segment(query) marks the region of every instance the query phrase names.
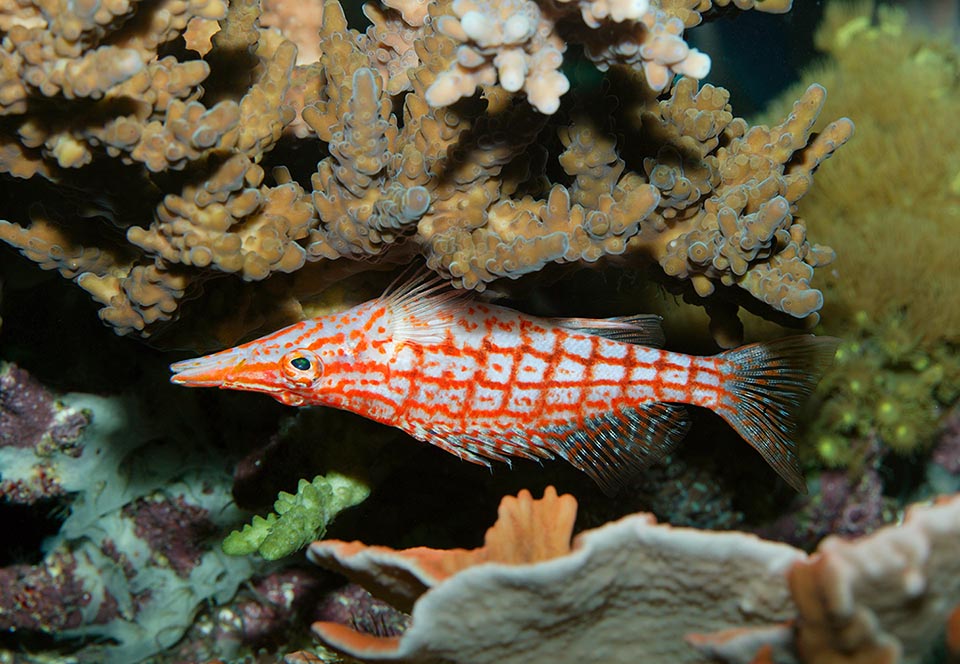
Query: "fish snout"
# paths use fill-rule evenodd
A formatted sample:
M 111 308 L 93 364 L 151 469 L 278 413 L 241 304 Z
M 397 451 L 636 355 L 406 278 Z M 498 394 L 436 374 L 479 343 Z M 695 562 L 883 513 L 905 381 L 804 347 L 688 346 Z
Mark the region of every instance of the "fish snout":
M 222 389 L 231 389 L 267 392 L 275 392 L 279 387 L 264 369 L 263 363 L 249 363 L 245 353 L 236 352 L 236 348 L 202 357 L 178 362 L 169 365 L 173 374 L 170 379 L 172 383 L 189 387 L 218 387 Z

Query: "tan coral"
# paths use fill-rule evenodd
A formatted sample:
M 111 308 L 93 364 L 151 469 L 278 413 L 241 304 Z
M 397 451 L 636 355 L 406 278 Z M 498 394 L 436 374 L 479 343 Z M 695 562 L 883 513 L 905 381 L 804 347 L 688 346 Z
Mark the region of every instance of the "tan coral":
M 732 117 L 715 88 L 692 94 L 691 82 L 681 81 L 670 100 L 660 104 L 659 111 L 645 116 L 663 132 L 677 136 L 677 149 L 659 152 L 657 160 L 646 160 L 644 165 L 653 182 L 659 186 L 666 202 L 657 219 L 634 240 L 637 246 L 647 247 L 669 276 L 690 280 L 700 297 L 709 297 L 718 285 L 741 287 L 774 309 L 813 324 L 824 299 L 810 283 L 815 268 L 831 262 L 833 251 L 808 242 L 803 222 L 793 217 L 793 205 L 809 190 L 813 169 L 852 135 L 853 125 L 847 118 L 835 122 L 814 138 L 810 132 L 824 102 L 824 89 L 812 85 L 795 105 L 792 114 L 778 126 L 747 128 L 743 121 Z M 699 198 L 703 209 L 690 205 Z M 693 181 L 685 177 L 688 171 L 696 176 Z M 682 112 L 692 106 L 697 113 Z M 729 144 L 719 145 L 721 135 Z
M 18 249 L 27 258 L 45 270 L 57 269 L 64 278 L 73 279 L 86 271 L 104 275 L 112 266 L 130 259 L 116 246 L 101 247 L 91 243 L 85 243 L 80 238 L 82 234 L 79 228 L 68 227 L 63 220 L 54 220 L 41 206 L 37 205 L 29 210 L 30 226 L 24 227 L 0 219 L 0 239 Z
M 297 46 L 297 64 L 306 64 L 314 62 L 320 58 L 319 41 L 317 37 L 322 21 L 324 0 L 263 0 L 260 21 L 263 26 L 278 29 L 283 35 Z
M 434 106 L 446 106 L 463 97 L 471 96 L 480 85 L 492 85 L 498 82 L 508 92 L 524 91 L 531 105 L 546 114 L 553 114 L 559 107 L 559 98 L 569 90 L 569 81 L 559 70 L 566 44 L 553 32 L 552 21 L 545 17 L 534 0 L 509 0 L 502 2 L 487 0 L 455 0 L 452 7 L 457 17 L 445 16 L 438 22 L 437 30 L 459 42 L 456 63 L 439 77 L 427 91 L 427 101 Z
M 341 572 L 373 589 L 412 604 L 412 624 L 401 637 L 383 638 L 360 634 L 342 624 L 316 623 L 313 629 L 327 645 L 365 661 L 427 662 L 438 658 L 457 663 L 604 662 L 668 661 L 680 664 L 708 661 L 683 639 L 690 632 L 746 624 L 760 625 L 789 616 L 790 601 L 782 576 L 790 563 L 804 556 L 800 551 L 740 533 L 711 533 L 660 525 L 649 515 L 635 515 L 570 538 L 577 501 L 547 488 L 542 500 L 534 500 L 527 491 L 502 501 L 497 522 L 487 535 L 483 549 L 442 551 L 420 548 L 401 551 L 333 541 L 314 543 L 308 555 L 315 562 Z
M 314 562 L 339 572 L 413 612 L 411 626 L 399 637 L 377 637 L 336 623 L 316 622 L 314 632 L 329 646 L 365 662 L 521 663 L 547 661 L 568 664 L 601 660 L 605 662 L 665 661 L 691 664 L 802 661 L 808 664 L 843 662 L 919 662 L 929 650 L 960 597 L 960 495 L 910 509 L 904 521 L 852 542 L 829 536 L 813 555 L 745 533 L 702 531 L 659 524 L 648 514 L 636 514 L 570 538 L 576 502 L 549 487 L 540 501 L 525 491 L 500 503 L 499 518 L 480 549 L 443 551 L 425 548 L 400 550 L 327 540 L 313 544 L 308 555 Z
M 414 44 L 425 35 L 423 22 L 412 24 L 397 11 L 385 10 L 372 3 L 366 3 L 363 7 L 364 14 L 372 24 L 361 39 L 360 46 L 367 54 L 372 65 L 379 71 L 383 88 L 391 95 L 396 95 L 413 88 L 408 76 L 408 70 L 418 66 L 420 62 Z M 426 15 L 426 6 L 424 2 L 422 14 Z
M 657 91 L 664 90 L 676 74 L 701 79 L 709 72 L 710 58 L 682 40 L 684 29 L 699 22 L 700 13 L 709 8 L 711 2 L 665 3 L 663 7 L 645 0 L 570 0 L 511 0 L 504 2 L 489 0 L 456 0 L 452 5 L 453 15 L 442 15 L 437 23 L 437 30 L 459 43 L 455 61 L 428 89 L 427 100 L 432 106 L 445 106 L 474 93 L 478 87 L 497 83 L 508 92 L 525 92 L 529 103 L 542 113 L 551 114 L 557 111 L 560 99 L 569 89 L 569 81 L 560 70 L 567 44 L 558 34 L 557 25 L 578 16 L 582 29 L 565 31 L 585 46 L 585 54 L 603 71 L 614 65 L 626 65 L 643 69 L 648 86 Z
M 304 265 L 305 251 L 294 241 L 306 238 L 312 215 L 301 187 L 295 183 L 286 183 L 274 188 L 262 186 L 263 170 L 238 153 L 221 164 L 201 186 L 189 185 L 180 196 L 171 195 L 165 197 L 157 212 L 157 221 L 148 229 L 134 226 L 127 233 L 129 242 L 149 252 L 160 255 L 168 262 L 204 268 L 209 266 L 227 272 L 237 272 L 247 280 L 262 280 L 275 271 L 292 272 Z
M 837 661 L 882 662 L 914 662 L 935 641 L 960 594 L 960 499 L 943 497 L 934 506 L 909 508 L 901 527 L 887 528 L 852 542 L 835 536 L 825 539 L 810 560 L 794 565 L 789 574 L 791 593 L 798 607 L 797 648 L 807 664 L 824 664 Z
M 383 4 L 389 8 L 398 11 L 402 16 L 404 21 L 408 24 L 416 27 L 423 26 L 428 14 L 428 0 L 383 0 Z
M 136 331 L 149 336 L 148 328 L 159 322 L 172 320 L 191 279 L 182 272 L 171 271 L 159 265 L 133 266 L 126 274 L 119 276 L 112 275 L 100 276 L 90 272 L 80 274 L 77 280 L 78 285 L 89 293 L 94 300 L 104 305 L 98 314 L 120 335 Z
M 377 258 L 406 263 L 416 254 L 456 286 L 481 290 L 498 278 L 517 278 L 554 262 L 595 262 L 612 255 L 631 265 L 656 261 L 676 283 L 688 283 L 718 320 L 736 321 L 728 286 L 769 308 L 811 324 L 822 301 L 810 277 L 833 253 L 810 242 L 792 206 L 808 190 L 813 169 L 847 138 L 850 125 L 841 121 L 812 139 L 808 123 L 821 102 L 808 92 L 793 119 L 779 127 L 752 129 L 733 115 L 725 91 L 682 78 L 662 101 L 623 67 L 608 76 L 619 97 L 634 106 L 617 115 L 600 106 L 576 113 L 559 131 L 560 154 L 552 156 L 554 124 L 504 88 L 523 89 L 534 103 L 557 103 L 560 95 L 534 89 L 560 79 L 536 77 L 537 57 L 555 74 L 564 45 L 555 28 L 561 20 L 565 36 L 584 42 L 603 34 L 614 51 L 622 36 L 652 57 L 661 45 L 681 58 L 662 61 L 671 73 L 686 56 L 682 31 L 695 25 L 710 2 L 621 0 L 533 1 L 496 5 L 478 0 L 403 0 L 365 9 L 373 24 L 364 35 L 349 27 L 339 1 L 325 0 L 319 25 L 317 61 L 297 66 L 294 43 L 261 24 L 256 1 L 166 0 L 145 4 L 112 0 L 88 15 L 54 0 L 60 14 L 40 12 L 12 0 L 0 12 L 12 35 L 0 48 L 0 106 L 8 131 L 0 135 L 0 170 L 22 178 L 41 176 L 53 186 L 93 193 L 92 207 L 100 211 L 84 230 L 80 253 L 119 245 L 124 257 L 104 260 L 84 279 L 123 331 L 147 335 L 179 316 L 176 310 L 139 315 L 137 302 L 116 300 L 145 290 L 144 284 L 165 284 L 165 309 L 200 295 L 213 301 L 228 291 L 230 281 L 208 278 L 226 272 L 253 281 L 305 268 L 304 261 Z M 479 94 L 445 107 L 428 101 L 458 66 L 494 69 Z M 61 80 L 60 67 L 103 58 L 106 46 L 123 51 L 95 82 Z M 43 247 L 49 239 L 12 214 L 24 227 L 6 227 L 6 237 L 38 261 L 44 252 L 26 251 L 32 234 Z M 305 192 L 301 163 L 316 151 L 318 166 Z M 235 320 L 210 320 L 209 329 L 238 329 L 247 318 L 238 310 Z M 281 282 L 277 303 L 291 303 L 293 282 Z M 275 184 L 265 184 L 261 161 L 274 164 Z M 160 47 L 183 36 L 187 51 Z M 554 157 L 566 174 L 552 182 Z M 57 204 L 69 220 L 73 198 Z M 636 119 L 642 131 L 619 139 Z M 117 187 L 97 188 L 101 177 Z M 626 144 L 636 158 L 621 157 Z M 68 97 L 87 93 L 83 104 Z

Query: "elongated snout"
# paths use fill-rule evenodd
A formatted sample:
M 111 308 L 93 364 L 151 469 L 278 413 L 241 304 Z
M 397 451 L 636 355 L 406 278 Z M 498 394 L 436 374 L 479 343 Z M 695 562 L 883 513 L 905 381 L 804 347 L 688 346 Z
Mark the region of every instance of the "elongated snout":
M 214 387 L 271 393 L 279 392 L 281 388 L 277 381 L 276 363 L 261 360 L 253 361 L 249 359 L 249 355 L 242 346 L 198 358 L 177 362 L 170 365 L 172 383 L 189 387 Z

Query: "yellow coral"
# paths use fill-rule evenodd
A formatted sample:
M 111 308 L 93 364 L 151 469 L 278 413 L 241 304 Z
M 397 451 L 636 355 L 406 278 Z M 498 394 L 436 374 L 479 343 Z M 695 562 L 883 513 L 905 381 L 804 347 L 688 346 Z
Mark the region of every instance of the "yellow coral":
M 827 162 L 818 173 L 818 186 L 798 204 L 810 234 L 838 249 L 840 258 L 821 281 L 827 294 L 826 319 L 834 333 L 849 334 L 856 331 L 858 311 L 877 322 L 899 317 L 909 336 L 930 343 L 939 340 L 960 341 L 960 274 L 955 267 L 960 244 L 960 200 L 950 186 L 960 168 L 960 136 L 955 126 L 960 110 L 958 51 L 953 43 L 907 25 L 904 12 L 884 5 L 876 9 L 877 23 L 872 22 L 873 4 L 830 3 L 816 42 L 831 57 L 805 74 L 805 80 L 817 80 L 833 91 L 823 107 L 827 116 L 847 113 L 857 121 L 857 137 L 845 151 L 843 167 Z M 784 92 L 787 99 L 796 91 Z

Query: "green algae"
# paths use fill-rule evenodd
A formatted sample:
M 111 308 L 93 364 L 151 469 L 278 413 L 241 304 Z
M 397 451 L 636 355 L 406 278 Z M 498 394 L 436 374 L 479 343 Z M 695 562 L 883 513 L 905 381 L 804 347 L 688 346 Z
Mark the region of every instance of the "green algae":
M 311 542 L 323 536 L 329 523 L 343 510 L 363 502 L 369 496 L 370 488 L 364 481 L 331 471 L 325 476 L 317 476 L 311 481 L 300 479 L 296 495 L 281 491 L 274 505 L 275 512 L 266 517 L 254 516 L 251 523 L 246 525 L 239 531 L 234 531 L 224 539 L 222 547 L 227 555 L 240 556 L 257 553 L 266 560 L 276 560 L 297 552 Z

